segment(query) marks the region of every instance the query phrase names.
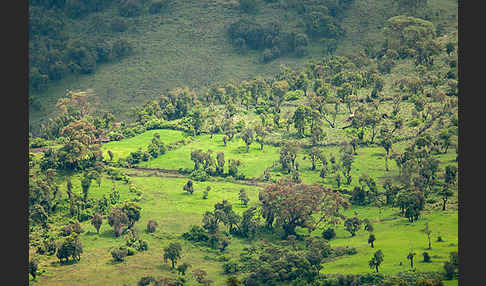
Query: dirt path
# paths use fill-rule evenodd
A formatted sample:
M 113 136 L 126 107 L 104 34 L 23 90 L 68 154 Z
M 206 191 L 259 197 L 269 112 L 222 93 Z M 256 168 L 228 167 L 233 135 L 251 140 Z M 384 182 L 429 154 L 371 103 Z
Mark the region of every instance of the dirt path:
M 132 166 L 133 172 L 127 172 L 127 176 L 140 177 L 153 177 L 176 178 L 189 178 L 189 176 L 181 174 L 176 170 L 156 168 L 149 168 L 136 166 Z M 224 180 L 218 177 L 212 177 L 217 182 L 228 182 L 236 184 L 251 186 L 265 187 L 270 184 L 257 179 L 234 180 L 228 181 L 229 180 Z

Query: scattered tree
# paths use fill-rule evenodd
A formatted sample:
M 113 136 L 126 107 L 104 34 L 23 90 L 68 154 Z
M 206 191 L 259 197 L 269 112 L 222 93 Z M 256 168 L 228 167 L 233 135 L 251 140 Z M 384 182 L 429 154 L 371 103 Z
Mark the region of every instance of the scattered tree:
M 244 142 L 245 142 L 246 146 L 246 151 L 248 154 L 249 150 L 249 147 L 252 142 L 253 142 L 254 138 L 254 133 L 253 129 L 249 128 L 248 128 L 244 130 L 242 135 L 241 137 Z
M 368 238 L 368 244 L 370 244 L 373 249 L 374 246 L 374 242 L 376 239 L 374 234 L 372 233 L 371 233 Z
M 429 223 L 427 222 L 425 223 L 425 227 L 422 231 L 427 235 L 428 241 L 428 249 L 431 249 L 431 234 L 432 232 L 429 227 Z
M 184 185 L 183 190 L 192 195 L 194 191 L 193 184 L 191 180 L 187 180 L 189 181 Z
M 413 270 L 413 259 L 416 254 L 417 253 L 415 253 L 411 251 L 410 251 L 408 255 L 407 254 L 407 259 L 410 260 L 410 266 Z
M 186 271 L 191 265 L 185 262 L 177 266 L 177 269 L 178 273 L 184 276 Z
M 170 243 L 169 246 L 164 248 L 164 262 L 167 262 L 167 260 L 171 260 L 172 267 L 174 270 L 175 265 L 180 257 L 181 259 L 181 254 L 182 248 L 180 244 L 178 243 Z
M 350 218 L 347 218 L 344 223 L 344 225 L 346 229 L 351 235 L 351 236 L 355 236 L 357 231 L 361 228 L 362 222 L 358 217 L 354 217 Z
M 91 224 L 94 226 L 97 231 L 98 235 L 99 234 L 99 230 L 102 224 L 102 218 L 101 214 L 97 213 L 96 213 L 91 220 Z
M 379 250 L 375 252 L 373 256 L 369 262 L 369 267 L 371 268 L 375 268 L 377 273 L 379 272 L 379 267 L 382 263 L 384 259 L 384 256 L 381 250 Z

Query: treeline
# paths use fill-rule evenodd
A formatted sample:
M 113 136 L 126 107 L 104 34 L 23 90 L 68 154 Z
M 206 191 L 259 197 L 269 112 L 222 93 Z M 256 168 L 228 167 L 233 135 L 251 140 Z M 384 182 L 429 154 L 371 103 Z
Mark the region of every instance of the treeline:
M 304 20 L 305 28 L 297 29 L 291 29 L 287 23 L 273 22 L 263 25 L 247 15 L 232 24 L 228 27 L 228 34 L 231 41 L 235 48 L 240 52 L 244 53 L 249 49 L 263 51 L 261 59 L 264 63 L 271 61 L 281 56 L 292 54 L 300 57 L 307 54 L 306 48 L 311 40 L 320 40 L 324 47 L 326 53 L 333 53 L 337 46 L 337 41 L 345 35 L 340 23 L 343 13 L 354 0 L 342 1 L 333 1 L 335 0 L 321 1 L 308 0 L 302 1 L 295 1 L 281 1 L 278 5 L 283 9 L 289 9 L 294 11 Z M 258 6 L 263 5 L 272 4 L 280 1 L 264 1 L 265 4 L 252 0 L 239 1 L 239 8 L 247 14 L 251 14 L 258 13 Z

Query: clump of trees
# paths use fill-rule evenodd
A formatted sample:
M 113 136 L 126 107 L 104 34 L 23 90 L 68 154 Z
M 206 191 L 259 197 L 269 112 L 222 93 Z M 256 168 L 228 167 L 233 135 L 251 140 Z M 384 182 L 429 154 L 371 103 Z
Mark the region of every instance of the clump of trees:
M 140 219 L 141 207 L 134 202 L 126 202 L 120 207 L 115 207 L 109 215 L 108 220 L 108 224 L 113 227 L 114 233 L 117 237 L 121 235 L 123 231 L 123 227 L 128 227 L 125 229 L 132 229 L 135 223 Z
M 96 11 L 101 11 L 107 6 L 108 2 L 95 0 L 91 1 L 72 0 L 68 1 L 33 1 L 29 8 L 29 82 L 30 89 L 37 91 L 45 91 L 49 83 L 58 81 L 70 74 L 86 74 L 95 72 L 97 65 L 128 56 L 132 53 L 132 44 L 124 38 L 117 36 L 99 38 L 91 36 L 82 39 L 71 36 L 65 32 L 65 26 L 70 18 L 79 18 Z M 34 107 L 38 107 L 37 101 L 32 101 Z
M 70 258 L 75 262 L 79 261 L 83 252 L 81 241 L 78 234 L 73 232 L 69 236 L 65 237 L 57 251 L 56 255 L 60 263 L 64 263 L 69 262 Z
M 329 189 L 317 185 L 295 184 L 287 179 L 282 180 L 267 187 L 259 193 L 259 199 L 262 204 L 262 217 L 266 220 L 267 227 L 271 228 L 276 224 L 283 228 L 285 237 L 289 235 L 295 235 L 296 226 L 313 230 L 323 223 L 335 223 L 344 217 L 340 211 L 348 206 L 347 201 L 338 193 L 333 192 Z
M 267 25 L 263 25 L 248 18 L 243 18 L 231 24 L 228 28 L 228 34 L 233 44 L 240 52 L 244 52 L 248 49 L 263 51 L 262 60 L 265 63 L 287 54 L 297 52 L 301 54 L 305 54 L 305 48 L 308 44 L 308 39 L 306 34 L 286 31 L 279 22 L 273 22 Z M 255 5 L 251 5 L 247 7 L 255 7 Z M 242 2 L 249 2 L 246 0 Z

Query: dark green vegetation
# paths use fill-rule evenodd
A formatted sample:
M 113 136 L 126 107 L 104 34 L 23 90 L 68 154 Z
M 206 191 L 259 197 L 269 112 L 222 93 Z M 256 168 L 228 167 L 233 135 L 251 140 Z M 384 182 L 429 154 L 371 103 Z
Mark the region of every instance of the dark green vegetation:
M 98 109 L 99 89 L 67 90 L 57 102 L 55 114 L 36 136 L 30 138 L 29 215 L 29 276 L 32 284 L 47 285 L 279 285 L 457 285 L 458 262 L 457 113 L 457 35 L 445 19 L 435 14 L 435 1 L 394 1 L 392 15 L 383 19 L 378 39 L 383 40 L 345 56 L 331 55 L 303 61 L 298 67 L 284 66 L 271 75 L 226 80 L 214 78 L 193 88 L 185 83 L 161 90 L 132 107 L 129 120 L 119 122 L 120 112 Z M 303 47 L 328 49 L 326 42 L 337 40 L 336 50 L 345 49 L 350 16 L 363 2 L 373 7 L 378 1 L 277 1 L 203 2 L 178 10 L 188 2 L 112 1 L 98 11 L 83 10 L 84 15 L 69 16 L 79 20 L 98 13 L 115 13 L 141 29 L 148 18 L 164 15 L 165 9 L 187 13 L 206 7 L 211 11 L 224 8 L 245 19 L 233 27 L 234 42 L 224 44 L 239 45 L 234 53 L 240 57 L 260 57 L 279 48 L 279 57 L 268 63 L 295 57 Z M 281 9 L 283 5 L 304 19 L 316 20 L 292 29 L 293 22 L 280 26 L 262 20 L 268 11 Z M 70 5 L 86 2 L 66 1 Z
M 270 76 L 278 72 L 280 64 L 286 64 L 293 67 L 306 63 L 310 58 L 320 58 L 328 54 L 329 47 L 338 55 L 362 50 L 373 53 L 380 48 L 383 41 L 382 29 L 387 19 L 400 14 L 407 14 L 431 20 L 436 26 L 438 35 L 457 30 L 457 3 L 453 0 L 427 0 L 427 9 L 400 8 L 401 1 L 369 0 L 339 1 L 335 0 L 319 1 L 295 1 L 287 0 L 271 1 L 255 0 L 257 10 L 250 13 L 241 10 L 237 1 L 214 0 L 192 1 L 156 1 L 84 0 L 60 1 L 30 1 L 30 98 L 30 125 L 32 133 L 39 135 L 40 125 L 56 112 L 55 104 L 65 93 L 66 89 L 92 89 L 96 95 L 90 99 L 98 114 L 108 111 L 116 116 L 116 120 L 133 121 L 130 111 L 131 107 L 156 98 L 167 89 L 186 86 L 199 91 L 198 96 L 216 82 L 239 81 L 253 78 L 257 75 Z M 228 32 L 231 25 L 245 19 L 257 26 L 255 37 L 259 39 L 270 32 L 266 45 L 256 50 L 249 48 L 246 53 L 240 53 L 236 42 L 232 41 Z M 121 12 L 123 7 L 139 7 L 127 3 L 139 3 L 141 9 L 131 9 L 137 12 L 130 16 Z M 339 32 L 336 38 L 329 33 L 313 33 L 318 27 L 326 30 L 328 26 Z M 264 55 L 282 54 L 277 58 L 263 65 Z M 315 27 L 307 23 L 312 19 L 316 20 Z

